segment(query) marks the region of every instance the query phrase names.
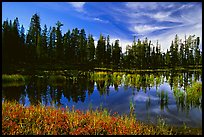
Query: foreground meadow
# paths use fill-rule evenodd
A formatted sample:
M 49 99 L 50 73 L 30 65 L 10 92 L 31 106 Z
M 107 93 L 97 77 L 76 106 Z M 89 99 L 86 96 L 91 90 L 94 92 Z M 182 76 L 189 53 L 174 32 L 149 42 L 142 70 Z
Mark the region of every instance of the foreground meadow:
M 164 135 L 199 134 L 202 134 L 202 129 L 191 128 L 184 126 L 179 128 L 166 125 L 162 119 L 159 119 L 157 125 L 148 125 L 143 123 L 136 120 L 134 114 L 126 115 L 119 115 L 115 113 L 111 115 L 106 109 L 88 110 L 84 112 L 73 108 L 66 108 L 56 109 L 52 107 L 46 107 L 41 105 L 25 107 L 17 102 L 13 102 L 4 101 L 2 104 L 2 135 L 27 135 L 31 134 L 38 135 L 91 135 L 120 135 L 118 134 L 127 135 L 155 135 L 159 134 Z

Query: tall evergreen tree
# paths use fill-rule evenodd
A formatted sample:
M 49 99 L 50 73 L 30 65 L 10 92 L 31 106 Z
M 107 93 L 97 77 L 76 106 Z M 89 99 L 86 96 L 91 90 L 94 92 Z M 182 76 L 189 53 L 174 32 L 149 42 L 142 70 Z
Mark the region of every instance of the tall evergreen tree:
M 52 28 L 50 31 L 49 45 L 48 50 L 48 55 L 50 59 L 50 63 L 53 63 L 53 60 L 55 64 L 56 62 L 56 29 L 57 28 L 53 27 Z
M 94 63 L 95 57 L 95 49 L 94 40 L 92 35 L 88 35 L 87 50 L 88 50 L 87 55 L 89 63 L 91 66 L 95 66 L 94 65 L 95 61 Z
M 34 14 L 31 19 L 29 30 L 28 32 L 31 37 L 31 41 L 32 42 L 28 43 L 34 46 L 37 47 L 38 43 L 38 41 L 41 31 L 40 22 L 40 18 L 38 14 Z
M 46 24 L 45 23 L 42 33 L 42 37 L 41 41 L 42 39 L 41 45 L 42 55 L 41 59 L 45 61 L 42 62 L 45 62 L 47 60 L 48 56 L 47 52 L 48 54 L 48 32 Z
M 62 38 L 61 27 L 64 25 L 59 21 L 57 21 L 56 26 L 56 49 L 57 61 L 60 62 L 63 60 L 64 60 L 64 50 L 63 43 L 61 42 L 63 42 Z
M 195 52 L 195 65 L 201 64 L 200 63 L 200 61 L 199 63 L 200 59 L 200 48 L 199 50 L 200 39 L 198 36 L 196 39 Z
M 24 25 L 21 25 L 20 34 L 20 51 L 19 49 L 20 60 L 21 62 L 25 62 L 25 58 L 28 57 L 26 55 L 27 53 L 26 52 L 25 39 L 25 30 L 23 26 Z
M 20 36 L 19 29 L 20 25 L 18 19 L 19 18 L 15 18 L 13 22 L 12 28 L 11 33 L 12 31 L 11 35 L 12 33 L 11 39 L 12 37 L 12 44 L 11 42 L 12 46 L 12 53 L 11 53 L 13 57 L 13 60 L 12 60 L 14 64 L 15 64 L 20 61 L 19 57 L 20 43 Z
M 119 40 L 115 40 L 115 43 L 113 49 L 113 54 L 112 52 L 113 56 L 112 55 L 113 64 L 114 68 L 116 68 L 120 67 L 120 63 L 121 55 L 122 51 L 120 46 L 119 48 Z
M 71 58 L 72 56 L 71 60 L 72 64 L 78 64 L 79 60 L 79 47 L 78 49 L 79 45 L 79 32 L 78 28 L 76 28 L 72 30 L 70 44 L 72 53 L 71 54 Z
M 71 53 L 72 55 L 73 51 L 71 51 L 71 45 L 70 47 L 71 37 L 71 33 L 69 29 L 64 35 L 63 37 L 63 41 L 64 53 L 65 57 L 64 60 L 65 58 L 65 63 L 69 65 L 72 63 L 70 63 Z
M 3 22 L 2 29 L 2 58 L 3 70 L 10 64 L 11 56 L 12 58 L 11 53 L 12 45 L 10 40 L 11 36 L 11 29 L 12 25 L 11 27 L 12 23 L 10 26 L 8 19 L 7 20 Z
M 37 13 L 33 15 L 31 19 L 29 28 L 27 36 L 27 40 L 26 41 L 27 45 L 29 45 L 30 53 L 29 55 L 35 58 L 32 59 L 36 59 L 35 60 L 39 58 L 40 56 L 40 42 L 41 32 L 40 19 L 39 15 Z
M 184 45 L 182 42 L 180 45 L 179 56 L 180 66 L 183 66 L 185 62 L 185 58 Z
M 110 42 L 110 37 L 108 34 L 107 38 L 106 51 L 106 57 L 105 55 L 106 59 L 106 65 L 109 69 L 111 67 L 112 53 Z
M 81 29 L 79 35 L 79 45 L 78 49 L 79 47 L 78 51 L 79 49 L 79 55 L 78 53 L 79 57 L 79 64 L 83 64 L 86 65 L 87 61 L 87 43 L 86 34 L 84 29 Z
M 98 43 L 96 49 L 96 58 L 98 66 L 100 66 L 104 67 L 105 57 L 104 59 L 105 55 L 105 39 L 103 35 L 101 33 L 100 35 L 100 39 L 99 37 Z

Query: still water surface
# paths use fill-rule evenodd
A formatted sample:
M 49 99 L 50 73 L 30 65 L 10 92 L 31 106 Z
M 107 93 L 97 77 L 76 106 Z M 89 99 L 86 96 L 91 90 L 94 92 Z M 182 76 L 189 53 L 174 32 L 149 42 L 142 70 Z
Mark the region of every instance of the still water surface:
M 174 89 L 179 89 L 184 92 L 185 92 L 187 86 L 191 86 L 193 81 L 198 81 L 202 82 L 201 71 L 191 71 L 186 72 L 165 72 L 143 73 L 128 74 L 124 73 L 107 73 L 109 74 L 95 72 L 87 73 L 83 76 L 71 78 L 67 76 L 65 81 L 50 82 L 49 77 L 43 76 L 34 76 L 23 86 L 3 86 L 2 91 L 2 100 L 15 100 L 26 106 L 33 105 L 40 103 L 47 106 L 53 105 L 56 107 L 74 107 L 75 109 L 86 110 L 91 108 L 94 109 L 102 107 L 107 108 L 111 113 L 116 112 L 120 114 L 129 114 L 130 110 L 130 101 L 134 104 L 136 119 L 148 123 L 156 123 L 159 117 L 164 119 L 166 123 L 178 126 L 182 126 L 184 123 L 189 126 L 194 127 L 202 127 L 202 96 L 198 99 L 200 103 L 192 104 L 186 103 L 186 101 L 181 99 L 178 95 L 174 93 Z

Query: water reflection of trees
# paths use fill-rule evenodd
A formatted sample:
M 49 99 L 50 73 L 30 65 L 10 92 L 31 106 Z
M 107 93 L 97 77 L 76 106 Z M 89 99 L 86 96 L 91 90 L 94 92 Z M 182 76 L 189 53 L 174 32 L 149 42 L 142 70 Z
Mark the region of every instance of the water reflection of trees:
M 31 104 L 35 104 L 42 103 L 46 105 L 52 103 L 60 105 L 62 95 L 70 101 L 78 102 L 79 101 L 84 102 L 86 97 L 87 91 L 90 97 L 94 91 L 94 83 L 96 83 L 97 90 L 101 96 L 105 95 L 109 95 L 110 90 L 110 86 L 114 86 L 115 90 L 118 91 L 118 87 L 123 84 L 125 89 L 131 88 L 139 90 L 142 89 L 146 94 L 147 90 L 155 86 L 157 90 L 161 83 L 168 82 L 171 88 L 172 89 L 184 87 L 184 91 L 188 85 L 195 81 L 199 80 L 201 77 L 201 72 L 196 71 L 194 72 L 184 72 L 180 73 L 167 71 L 168 72 L 157 72 L 151 73 L 143 72 L 131 74 L 125 73 L 97 73 L 99 72 L 91 73 L 87 73 L 83 76 L 73 77 L 69 77 L 63 78 L 64 82 L 60 81 L 61 82 L 50 82 L 49 77 L 33 77 L 29 82 L 25 90 L 25 86 L 17 87 L 5 87 L 4 86 L 2 96 L 9 100 L 15 100 L 25 102 L 25 97 L 27 93 L 29 100 Z M 160 100 L 161 109 L 168 105 L 168 96 L 163 93 L 158 94 Z M 186 104 L 182 104 L 183 99 L 175 97 L 176 101 L 180 103 L 180 106 L 184 106 Z
M 19 101 L 21 97 L 21 96 L 25 96 L 25 91 L 24 93 L 25 86 L 13 86 L 11 87 L 7 86 L 9 87 L 4 87 L 2 90 L 2 97 L 7 100 L 12 101 Z

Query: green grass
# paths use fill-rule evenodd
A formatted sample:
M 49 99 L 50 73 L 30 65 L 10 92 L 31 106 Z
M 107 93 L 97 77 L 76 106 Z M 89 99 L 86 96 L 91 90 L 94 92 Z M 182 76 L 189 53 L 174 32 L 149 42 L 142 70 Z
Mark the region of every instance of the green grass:
M 66 83 L 66 77 L 61 75 L 52 75 L 48 77 L 48 82 L 49 84 L 54 86 L 63 85 Z
M 24 86 L 25 84 L 25 82 L 21 81 L 23 82 L 11 82 L 7 83 L 9 82 L 6 83 L 2 83 L 2 87 L 15 87 Z
M 68 108 L 56 109 L 52 107 L 46 107 L 41 105 L 25 107 L 17 102 L 13 102 L 3 101 L 2 104 L 2 134 L 5 135 L 67 135 L 127 135 L 169 135 L 192 134 L 202 134 L 202 129 L 189 128 L 185 126 L 185 128 L 182 127 L 180 128 L 168 126 L 165 122 L 161 120 L 155 125 L 145 124 L 141 122 L 136 120 L 134 116 L 128 115 L 120 115 L 116 113 L 111 115 L 106 109 L 100 109 L 83 111 L 77 110 L 73 108 Z
M 3 74 L 2 77 L 2 85 L 3 87 L 14 86 L 20 86 L 25 85 L 26 82 L 29 78 L 29 76 L 22 75 L 18 74 L 9 75 L 7 74 Z
M 202 100 L 202 82 L 194 82 L 193 81 L 192 86 L 187 86 L 186 93 L 187 91 L 187 103 L 196 104 L 198 105 L 202 103 L 201 100 L 202 102 L 201 98 Z
M 195 82 L 195 80 L 192 84 L 187 86 L 185 91 L 183 91 L 180 89 L 176 87 L 174 87 L 174 94 L 176 101 L 177 99 L 177 104 L 183 106 L 185 105 L 185 108 L 189 108 L 193 106 L 197 107 L 201 107 L 202 109 L 202 82 Z
M 17 74 L 10 75 L 4 74 L 2 76 L 2 80 L 4 83 L 9 82 L 15 82 L 13 81 L 18 82 L 24 82 L 25 81 L 25 77 L 21 75 Z

